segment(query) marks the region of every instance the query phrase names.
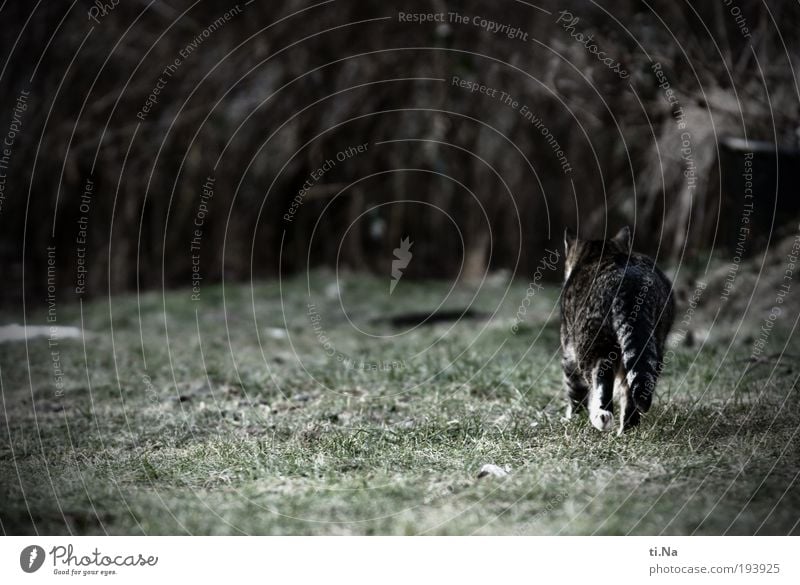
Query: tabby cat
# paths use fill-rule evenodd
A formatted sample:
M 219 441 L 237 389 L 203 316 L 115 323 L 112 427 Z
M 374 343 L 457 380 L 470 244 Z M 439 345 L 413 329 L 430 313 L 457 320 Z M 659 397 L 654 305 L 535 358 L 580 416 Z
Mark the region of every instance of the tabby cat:
M 637 425 L 641 416 L 649 410 L 662 363 L 665 342 L 674 318 L 674 301 L 671 283 L 650 257 L 632 252 L 630 228 L 624 227 L 611 240 L 580 240 L 567 229 L 565 233 L 565 281 L 561 298 L 561 332 L 562 364 L 565 388 L 569 402 L 567 417 L 587 406 L 592 425 L 600 431 L 610 431 L 613 427 L 615 386 L 621 412 L 619 432 Z

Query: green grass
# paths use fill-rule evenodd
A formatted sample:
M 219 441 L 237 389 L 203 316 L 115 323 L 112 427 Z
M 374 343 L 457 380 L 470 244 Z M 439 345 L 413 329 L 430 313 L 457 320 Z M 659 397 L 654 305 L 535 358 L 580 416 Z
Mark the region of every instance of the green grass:
M 84 303 L 82 310 L 87 341 L 62 339 L 57 345 L 66 383 L 63 397 L 56 396 L 47 339 L 0 344 L 3 420 L 0 438 L 0 517 L 5 533 L 218 534 L 755 534 L 797 534 L 800 515 L 797 372 L 790 358 L 744 370 L 751 347 L 736 340 L 677 349 L 659 384 L 657 403 L 640 428 L 621 437 L 597 433 L 584 418 L 564 422 L 558 350 L 557 288 L 537 293 L 517 334 L 511 334 L 512 321 L 527 284 L 491 282 L 482 287 L 472 307 L 494 314 L 493 319 L 438 323 L 406 332 L 380 318 L 409 311 L 463 307 L 472 302 L 474 290 L 432 282 L 403 282 L 391 297 L 386 279 L 343 276 L 341 301 L 354 324 L 379 338 L 358 334 L 342 311 L 326 273 L 314 273 L 310 281 L 322 328 L 338 353 L 363 361 L 403 361 L 402 367 L 377 370 L 352 369 L 326 356 L 308 317 L 306 279 L 250 286 L 203 287 L 200 303 L 190 302 L 188 291 L 143 294 L 140 306 L 132 295 Z M 58 325 L 81 325 L 80 306 L 58 305 Z M 510 467 L 509 476 L 476 478 L 485 463 Z M 775 330 L 770 351 L 780 351 L 786 338 Z M 29 323 L 45 324 L 43 311 L 29 315 Z M 288 337 L 280 338 L 274 329 L 287 327 Z M 797 343 L 792 341 L 786 352 L 797 356 Z

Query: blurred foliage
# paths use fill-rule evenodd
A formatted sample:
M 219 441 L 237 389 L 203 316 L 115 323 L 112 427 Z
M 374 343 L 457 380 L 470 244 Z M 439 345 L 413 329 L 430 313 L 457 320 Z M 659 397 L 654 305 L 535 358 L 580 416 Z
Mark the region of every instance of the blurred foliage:
M 507 269 L 526 279 L 547 249 L 559 246 L 565 224 L 598 236 L 624 222 L 635 224 L 637 248 L 671 257 L 712 246 L 725 201 L 717 162 L 719 137 L 733 135 L 794 147 L 797 139 L 797 4 L 736 0 L 739 20 L 724 2 L 697 3 L 629 0 L 538 2 L 415 1 L 255 2 L 251 4 L 123 1 L 95 22 L 86 16 L 95 3 L 7 3 L 3 8 L 2 54 L 8 59 L 2 77 L 0 130 L 4 131 L 21 89 L 31 91 L 22 130 L 14 145 L 0 220 L 2 272 L 15 285 L 4 294 L 19 295 L 24 271 L 26 295 L 42 295 L 47 283 L 47 246 L 55 246 L 59 292 L 75 289 L 80 218 L 88 219 L 87 289 L 89 293 L 191 285 L 193 253 L 204 282 L 269 277 L 322 265 L 388 274 L 393 250 L 406 235 L 414 242 L 407 276 L 479 278 L 487 269 Z M 365 144 L 367 150 L 335 164 L 308 190 L 290 223 L 283 218 L 313 172 L 348 148 Z M 399 23 L 398 13 L 456 12 L 471 17 L 468 23 Z M 215 177 L 197 251 L 190 250 L 204 183 Z M 519 105 L 452 85 L 453 75 L 508 93 Z M 528 40 L 514 39 L 473 25 L 472 16 L 521 28 Z M 623 80 L 574 36 L 583 33 L 630 74 Z M 688 130 L 697 183 L 689 189 L 681 146 Z M 658 62 L 677 101 L 671 105 L 652 64 Z M 89 178 L 95 187 L 88 215 L 79 208 Z M 547 133 L 561 146 L 572 170 L 565 174 Z M 570 33 L 558 19 L 565 9 L 579 19 Z M 138 116 L 156 87 L 161 91 L 144 119 Z M 546 133 L 521 115 L 523 105 L 541 121 Z M 678 128 L 674 108 L 682 108 L 686 129 Z

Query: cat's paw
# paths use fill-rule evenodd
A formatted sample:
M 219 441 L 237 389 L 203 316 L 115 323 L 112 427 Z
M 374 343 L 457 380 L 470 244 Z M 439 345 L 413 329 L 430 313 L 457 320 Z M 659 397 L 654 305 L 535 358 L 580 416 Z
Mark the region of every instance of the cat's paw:
M 590 420 L 593 426 L 597 429 L 604 432 L 612 430 L 614 422 L 613 413 L 607 410 L 599 409 L 590 415 Z
M 638 411 L 641 413 L 647 413 L 650 408 L 652 401 L 653 396 L 652 391 L 644 390 L 637 391 L 633 391 L 633 399 Z

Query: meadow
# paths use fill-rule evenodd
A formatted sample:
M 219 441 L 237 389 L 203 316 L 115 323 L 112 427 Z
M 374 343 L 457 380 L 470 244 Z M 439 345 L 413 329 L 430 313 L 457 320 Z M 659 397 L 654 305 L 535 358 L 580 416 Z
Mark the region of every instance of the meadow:
M 796 343 L 777 325 L 762 360 L 751 360 L 751 345 L 738 338 L 697 337 L 693 344 L 676 343 L 659 385 L 655 405 L 640 427 L 622 436 L 597 433 L 584 417 L 565 421 L 559 357 L 557 286 L 533 287 L 497 277 L 473 287 L 430 281 L 403 281 L 390 296 L 383 278 L 319 272 L 303 278 L 250 285 L 204 286 L 197 302 L 188 290 L 111 297 L 57 306 L 58 324 L 82 328 L 84 336 L 52 343 L 42 338 L 0 344 L 3 421 L 0 448 L 0 524 L 10 534 L 800 534 L 798 429 Z M 28 324 L 46 324 L 45 310 L 28 314 Z M 478 476 L 486 463 L 504 470 L 507 474 Z M 61 388 L 55 387 L 54 352 L 63 375 Z M 421 325 L 418 313 L 435 316 Z

